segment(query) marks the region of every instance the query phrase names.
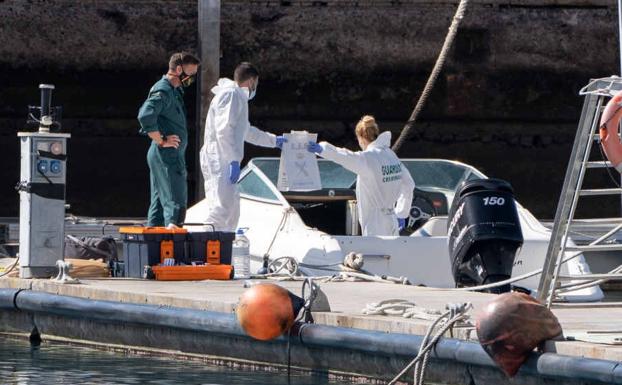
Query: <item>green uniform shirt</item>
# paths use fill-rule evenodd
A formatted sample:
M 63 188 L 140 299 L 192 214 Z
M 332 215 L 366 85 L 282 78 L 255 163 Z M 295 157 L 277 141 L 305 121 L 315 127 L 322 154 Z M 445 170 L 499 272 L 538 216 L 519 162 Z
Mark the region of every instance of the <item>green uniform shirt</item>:
M 174 88 L 165 75 L 163 78 L 154 84 L 150 91 L 147 99 L 139 110 L 138 119 L 141 126 L 140 133 L 147 135 L 148 132 L 159 131 L 163 136 L 174 135 L 180 136 L 180 146 L 176 149 L 171 147 L 167 148 L 158 148 L 163 161 L 170 165 L 179 165 L 184 171 L 186 167 L 185 160 L 185 153 L 188 142 L 188 133 L 186 123 L 186 110 L 183 99 L 183 87 Z M 151 146 L 157 146 L 154 141 Z

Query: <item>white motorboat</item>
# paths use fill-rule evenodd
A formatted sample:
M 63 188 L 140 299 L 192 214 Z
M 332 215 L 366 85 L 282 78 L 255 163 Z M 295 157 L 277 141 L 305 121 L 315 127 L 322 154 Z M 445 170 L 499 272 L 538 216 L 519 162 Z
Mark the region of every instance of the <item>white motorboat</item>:
M 262 265 L 265 255 L 271 260 L 286 256 L 294 258 L 304 266 L 299 267 L 305 275 L 322 276 L 334 273 L 328 265 L 338 264 L 351 252 L 363 254 L 364 269 L 374 274 L 406 277 L 413 284 L 445 288 L 455 287 L 448 248 L 447 215 L 457 189 L 463 182 L 487 177 L 472 166 L 458 162 L 440 159 L 401 159 L 415 180 L 416 186 L 409 224 L 413 233 L 407 236 L 360 236 L 355 199 L 356 175 L 331 161 L 318 159 L 323 190 L 308 192 L 282 192 L 277 189 L 279 158 L 256 158 L 251 160 L 241 173 L 239 184 L 241 195 L 241 212 L 239 227 L 247 229 L 246 234 L 250 241 L 251 271 L 257 271 Z M 524 241 L 515 258 L 512 273 L 514 277 L 542 268 L 551 233 L 526 209 L 516 202 Z M 566 293 L 564 299 L 568 301 L 596 301 L 604 298 L 599 286 Z M 590 269 L 582 255 L 563 263 L 561 274 L 590 274 Z M 206 216 L 207 202 L 203 200 L 187 210 L 186 222 L 201 223 Z M 534 291 L 538 287 L 539 274 L 515 283 Z

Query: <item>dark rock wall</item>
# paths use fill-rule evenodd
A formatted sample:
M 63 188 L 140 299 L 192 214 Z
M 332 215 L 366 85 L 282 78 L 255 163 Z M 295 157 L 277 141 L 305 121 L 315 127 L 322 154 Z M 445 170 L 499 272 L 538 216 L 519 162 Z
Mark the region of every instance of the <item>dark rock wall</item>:
M 148 201 L 148 171 L 145 160 L 148 141 L 137 134 L 136 113 L 152 83 L 165 72 L 169 54 L 181 48 L 197 49 L 197 1 L 46 1 L 0 0 L 0 171 L 0 216 L 18 215 L 17 194 L 12 190 L 19 177 L 19 149 L 15 132 L 23 128 L 28 104 L 38 104 L 38 83 L 55 83 L 54 103 L 64 106 L 63 127 L 72 133 L 67 197 L 75 215 L 145 216 Z M 509 180 L 515 187 L 519 200 L 539 217 L 553 217 L 581 107 L 578 91 L 590 78 L 619 73 L 616 2 L 606 1 L 540 1 L 472 1 L 445 67 L 425 107 L 412 139 L 401 149 L 401 157 L 438 157 L 462 160 L 493 176 Z M 392 130 L 396 136 L 409 115 L 433 65 L 455 11 L 456 1 L 334 1 L 224 1 L 222 6 L 221 73 L 229 77 L 238 61 L 249 60 L 257 64 L 262 74 L 258 95 L 252 103 L 251 120 L 258 127 L 279 132 L 302 128 L 320 133 L 320 138 L 354 148 L 353 125 L 364 112 L 374 114 L 384 128 Z M 190 121 L 194 123 L 196 92 L 186 95 Z M 592 203 L 584 210 L 610 214 L 609 205 Z M 247 157 L 279 153 L 247 146 Z M 195 148 L 191 145 L 188 157 L 192 192 Z M 607 173 L 594 176 L 594 183 L 610 182 Z

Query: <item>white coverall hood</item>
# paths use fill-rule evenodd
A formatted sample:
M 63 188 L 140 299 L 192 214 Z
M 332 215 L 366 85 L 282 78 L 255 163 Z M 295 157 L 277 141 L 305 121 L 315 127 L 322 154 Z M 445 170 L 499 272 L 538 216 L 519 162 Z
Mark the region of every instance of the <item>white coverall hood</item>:
M 390 147 L 391 140 L 392 136 L 390 131 L 386 131 L 382 133 L 376 138 L 376 140 L 369 144 L 367 150 L 371 148 L 386 149 Z
M 230 92 L 233 90 L 236 92 L 241 91 L 241 96 L 246 96 L 246 100 L 248 101 L 248 89 L 245 87 L 239 87 L 236 82 L 230 79 L 226 78 L 221 78 L 214 87 L 212 87 L 211 91 L 214 95 L 218 95 L 228 91 Z
M 209 203 L 209 210 L 205 217 L 204 223 L 212 223 L 217 231 L 232 231 L 236 229 L 239 216 L 239 195 L 237 184 L 231 184 L 229 180 L 229 169 L 231 162 L 242 162 L 244 154 L 244 143 L 249 142 L 256 145 L 266 147 L 276 147 L 276 136 L 262 131 L 249 124 L 248 102 L 249 96 L 247 87 L 239 87 L 235 81 L 223 77 L 211 90 L 214 95 L 209 108 L 206 120 L 204 143 L 200 152 L 201 169 L 204 177 L 206 197 Z
M 382 132 L 374 142 L 370 143 L 366 150 L 354 152 L 343 148 L 338 148 L 326 142 L 319 143 L 324 150 L 318 155 L 335 162 L 347 169 L 357 174 L 357 183 L 356 190 L 359 218 L 363 235 L 367 236 L 394 235 L 399 235 L 397 218 L 405 218 L 409 216 L 415 184 L 408 170 L 390 148 L 391 132 Z

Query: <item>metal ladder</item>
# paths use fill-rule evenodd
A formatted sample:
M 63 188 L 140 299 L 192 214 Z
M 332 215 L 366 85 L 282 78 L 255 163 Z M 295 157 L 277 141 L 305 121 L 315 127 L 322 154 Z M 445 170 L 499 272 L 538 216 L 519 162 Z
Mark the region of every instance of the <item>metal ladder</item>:
M 596 280 L 612 278 L 622 278 L 622 270 L 613 274 L 599 274 L 560 276 L 560 269 L 562 264 L 569 259 L 587 251 L 617 251 L 622 250 L 622 244 L 601 244 L 622 229 L 622 218 L 594 219 L 574 219 L 575 213 L 579 198 L 585 196 L 595 196 L 618 195 L 622 194 L 622 188 L 582 189 L 586 170 L 598 168 L 613 167 L 609 161 L 589 161 L 593 143 L 599 140 L 599 122 L 606 100 L 622 89 L 622 78 L 615 76 L 611 77 L 593 80 L 579 92 L 585 97 L 582 112 L 556 212 L 555 219 L 542 273 L 538 287 L 537 298 L 550 308 L 557 290 L 565 289 L 559 285 L 559 280 Z M 614 227 L 588 245 L 576 246 L 568 246 L 570 225 L 582 223 L 594 224 L 601 223 L 614 223 Z M 567 251 L 574 252 L 571 256 L 565 257 Z

